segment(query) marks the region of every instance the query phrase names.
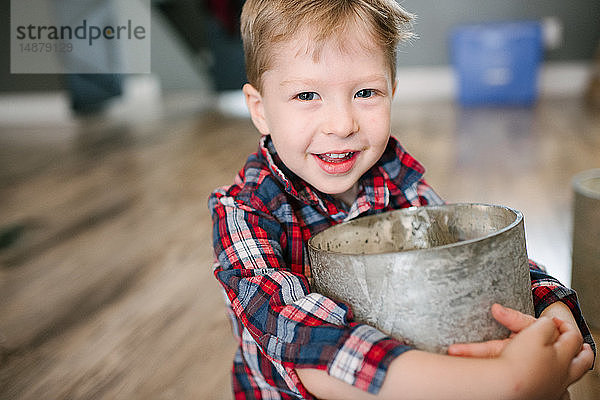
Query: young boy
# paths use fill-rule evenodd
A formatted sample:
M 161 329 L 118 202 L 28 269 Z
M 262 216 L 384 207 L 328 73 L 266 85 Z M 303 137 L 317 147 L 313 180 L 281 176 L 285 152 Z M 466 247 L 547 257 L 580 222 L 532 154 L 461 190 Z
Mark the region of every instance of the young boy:
M 410 35 L 404 28 L 411 19 L 393 0 L 247 0 L 242 13 L 242 28 L 249 84 L 243 88 L 254 125 L 262 135 L 258 151 L 250 156 L 231 187 L 215 190 L 208 203 L 213 216 L 215 263 L 214 273 L 227 295 L 240 345 L 234 359 L 233 384 L 236 399 L 350 398 L 447 399 L 557 399 L 567 395 L 566 389 L 592 366 L 594 356 L 592 339 L 582 317 L 574 294 L 532 264 L 531 277 L 537 319 L 497 305 L 491 308 L 496 319 L 514 332 L 510 340 L 452 346 L 446 356 L 415 350 L 372 327 L 354 321 L 349 307 L 310 290 L 311 277 L 306 241 L 324 228 L 356 217 L 411 206 L 443 203 L 423 179 L 424 168 L 390 136 L 391 101 L 395 91 L 396 46 Z

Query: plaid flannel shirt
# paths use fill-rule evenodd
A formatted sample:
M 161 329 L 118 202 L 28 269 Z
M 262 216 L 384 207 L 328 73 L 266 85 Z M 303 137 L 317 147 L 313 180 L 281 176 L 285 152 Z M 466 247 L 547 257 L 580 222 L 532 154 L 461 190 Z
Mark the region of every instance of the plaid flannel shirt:
M 349 207 L 331 196 L 317 191 L 292 173 L 280 160 L 269 137 L 262 137 L 258 152 L 251 155 L 231 186 L 218 189 L 210 196 L 209 205 L 213 218 L 213 239 L 216 258 L 214 273 L 224 290 L 232 319 L 234 332 L 241 343 L 234 357 L 233 386 L 236 399 L 283 399 L 312 398 L 300 381 L 294 369 L 307 367 L 326 370 L 330 375 L 366 391 L 377 393 L 383 382 L 389 364 L 395 357 L 412 348 L 370 326 L 355 322 L 349 307 L 310 290 L 311 274 L 306 243 L 311 236 L 332 225 L 361 216 L 400 208 L 444 203 L 423 178 L 424 168 L 392 137 L 380 161 L 360 178 L 358 199 Z M 574 292 L 564 287 L 532 263 L 531 270 L 533 296 L 537 315 L 550 304 L 562 300 L 573 312 L 586 341 L 594 344 L 581 315 Z

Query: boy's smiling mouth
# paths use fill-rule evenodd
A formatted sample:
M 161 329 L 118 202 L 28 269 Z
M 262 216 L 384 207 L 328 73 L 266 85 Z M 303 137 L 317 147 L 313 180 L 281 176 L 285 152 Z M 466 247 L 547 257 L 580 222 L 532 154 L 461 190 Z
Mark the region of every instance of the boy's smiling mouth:
M 326 153 L 316 154 L 317 157 L 326 162 L 335 163 L 340 163 L 346 161 L 351 158 L 353 157 L 356 152 L 340 152 L 338 153 Z
M 353 167 L 356 161 L 359 151 L 347 151 L 343 152 L 313 153 L 314 158 L 321 169 L 328 174 L 335 175 L 348 173 Z

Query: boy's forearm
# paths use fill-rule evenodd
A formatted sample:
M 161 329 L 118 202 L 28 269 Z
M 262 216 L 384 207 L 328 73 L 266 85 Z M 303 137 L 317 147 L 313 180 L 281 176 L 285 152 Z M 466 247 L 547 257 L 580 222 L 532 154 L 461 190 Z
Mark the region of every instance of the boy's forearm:
M 503 369 L 500 359 L 474 359 L 455 357 L 419 351 L 410 351 L 395 359 L 391 364 L 385 381 L 380 393 L 382 399 L 459 399 L 463 400 L 474 399 L 517 399 L 510 396 L 507 389 L 515 377 L 507 375 L 508 369 Z
M 403 353 L 391 362 L 382 386 L 376 397 L 350 390 L 340 385 L 324 371 L 298 370 L 298 374 L 307 389 L 318 397 L 326 399 L 467 399 L 541 400 L 560 399 L 569 385 L 581 377 L 592 363 L 593 353 L 589 345 L 582 346 L 581 336 L 576 327 L 557 318 L 542 317 L 515 335 L 498 356 L 491 358 L 468 358 L 443 355 L 414 350 Z
M 299 376 L 307 390 L 317 397 L 324 399 L 458 399 L 464 400 L 473 399 L 518 399 L 517 393 L 508 393 L 515 384 L 515 376 L 509 376 L 506 369 L 501 368 L 501 361 L 497 359 L 475 359 L 454 357 L 414 350 L 405 353 L 395 359 L 390 365 L 383 385 L 377 395 L 367 393 L 328 375 L 326 371 L 312 370 L 297 370 Z
M 559 301 L 553 303 L 546 308 L 542 312 L 540 316 L 555 317 L 576 327 L 578 326 L 576 321 L 570 309 L 563 303 Z

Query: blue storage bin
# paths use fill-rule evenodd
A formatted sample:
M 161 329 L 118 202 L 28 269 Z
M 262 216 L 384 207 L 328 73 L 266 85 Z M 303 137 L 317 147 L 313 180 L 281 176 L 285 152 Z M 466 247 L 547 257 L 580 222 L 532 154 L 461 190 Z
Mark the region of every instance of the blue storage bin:
M 451 36 L 451 44 L 452 60 L 457 79 L 459 103 L 466 106 L 491 104 L 532 105 L 537 99 L 537 89 L 538 71 L 542 55 L 542 28 L 540 23 L 535 21 L 519 21 L 517 22 L 501 22 L 464 25 L 454 29 Z

